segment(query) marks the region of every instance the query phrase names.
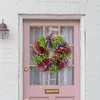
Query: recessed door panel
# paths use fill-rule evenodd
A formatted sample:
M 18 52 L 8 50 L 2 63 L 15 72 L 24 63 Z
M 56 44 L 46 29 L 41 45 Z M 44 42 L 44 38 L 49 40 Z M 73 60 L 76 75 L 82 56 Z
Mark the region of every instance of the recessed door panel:
M 56 98 L 56 100 L 76 100 L 73 98 Z
M 33 98 L 30 98 L 30 100 L 51 100 L 49 98 L 41 97 L 37 97 Z

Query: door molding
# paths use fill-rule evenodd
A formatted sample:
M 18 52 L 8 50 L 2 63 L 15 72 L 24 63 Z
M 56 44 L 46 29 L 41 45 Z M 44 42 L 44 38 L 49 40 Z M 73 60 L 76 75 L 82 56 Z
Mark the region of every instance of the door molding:
M 85 75 L 86 59 L 86 47 L 85 43 L 86 45 L 85 28 L 85 18 L 84 14 L 80 15 L 82 14 L 19 14 L 18 17 L 18 100 L 23 100 L 23 73 L 22 75 L 23 69 L 23 19 L 51 19 L 66 20 L 64 19 L 69 20 L 80 20 L 80 100 L 86 100 L 85 97 L 85 90 L 86 90 L 85 86 L 86 82 L 85 79 Z

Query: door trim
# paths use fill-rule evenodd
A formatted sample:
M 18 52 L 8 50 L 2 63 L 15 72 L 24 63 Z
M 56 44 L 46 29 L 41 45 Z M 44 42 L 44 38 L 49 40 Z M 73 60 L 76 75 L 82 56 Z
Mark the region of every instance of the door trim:
M 22 74 L 23 70 L 23 19 L 38 19 L 36 18 L 41 19 L 56 19 L 65 20 L 63 19 L 73 20 L 77 19 L 80 20 L 80 100 L 86 100 L 85 97 L 86 97 L 85 94 L 85 89 L 86 91 L 85 85 L 86 87 L 85 83 L 86 85 L 85 75 L 86 59 L 86 44 L 85 46 L 86 42 L 85 27 L 85 18 L 84 14 L 80 15 L 82 14 L 69 14 L 71 15 L 67 14 L 57 14 L 59 15 L 55 14 L 19 14 L 18 17 L 18 100 L 23 100 L 23 72 Z

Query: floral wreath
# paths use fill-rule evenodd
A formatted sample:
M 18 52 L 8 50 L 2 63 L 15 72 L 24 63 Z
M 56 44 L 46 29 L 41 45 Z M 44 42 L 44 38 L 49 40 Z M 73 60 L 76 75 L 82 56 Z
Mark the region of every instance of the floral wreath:
M 72 56 L 71 52 L 71 48 L 64 39 L 64 37 L 60 35 L 47 35 L 45 36 L 41 36 L 37 39 L 39 40 L 35 42 L 33 46 L 33 54 L 34 52 L 32 59 L 37 66 L 39 68 L 43 71 L 48 71 L 53 73 L 57 73 L 58 72 L 62 69 L 68 66 L 68 65 L 70 61 L 71 56 Z

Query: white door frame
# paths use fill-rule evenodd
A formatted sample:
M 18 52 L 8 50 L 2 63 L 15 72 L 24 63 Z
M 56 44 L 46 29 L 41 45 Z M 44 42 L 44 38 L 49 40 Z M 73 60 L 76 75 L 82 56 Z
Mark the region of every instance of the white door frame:
M 63 19 L 74 20 L 80 20 L 80 100 L 86 100 L 85 97 L 85 82 L 86 84 L 85 79 L 85 75 L 86 59 L 86 51 L 85 53 L 86 49 L 86 44 L 85 46 L 86 41 L 85 38 L 86 40 L 85 33 L 85 16 L 80 14 L 19 14 L 18 17 L 18 28 L 19 26 L 18 31 L 19 31 L 18 34 L 18 55 L 19 53 L 18 58 L 19 56 L 18 61 L 19 62 L 18 65 L 19 65 L 18 68 L 19 69 L 18 74 L 19 72 L 18 76 L 19 80 L 18 84 L 19 82 L 18 87 L 18 100 L 23 100 L 23 73 L 22 75 L 23 69 L 23 19 L 58 19 L 65 20 Z

